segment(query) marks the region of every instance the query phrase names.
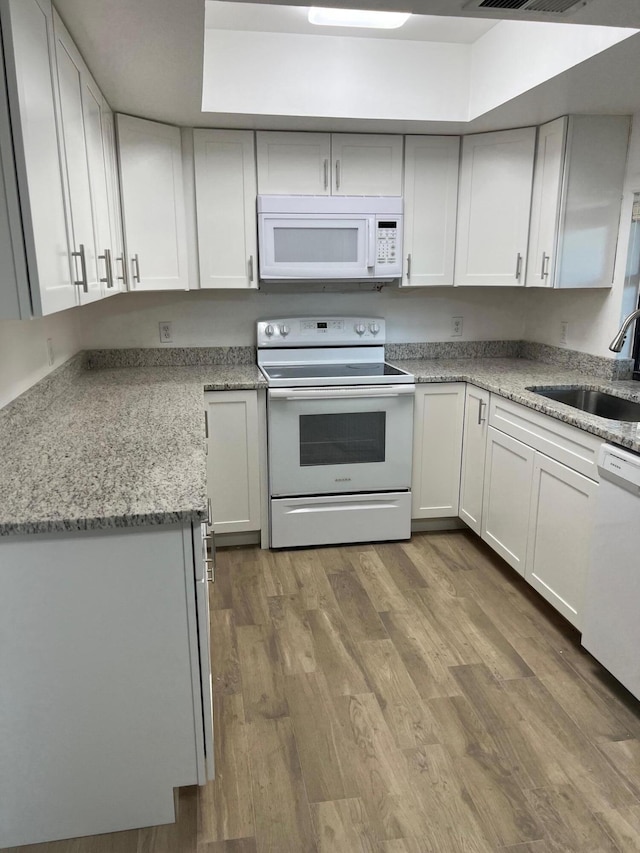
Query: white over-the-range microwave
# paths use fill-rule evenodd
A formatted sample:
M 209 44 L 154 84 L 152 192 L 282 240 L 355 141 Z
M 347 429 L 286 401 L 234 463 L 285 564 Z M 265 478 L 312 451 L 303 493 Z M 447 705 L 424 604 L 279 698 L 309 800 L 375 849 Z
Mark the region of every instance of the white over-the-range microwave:
M 402 276 L 402 249 L 403 201 L 401 197 L 371 196 L 306 196 L 262 195 L 257 198 L 260 279 L 265 281 L 324 280 L 390 281 Z

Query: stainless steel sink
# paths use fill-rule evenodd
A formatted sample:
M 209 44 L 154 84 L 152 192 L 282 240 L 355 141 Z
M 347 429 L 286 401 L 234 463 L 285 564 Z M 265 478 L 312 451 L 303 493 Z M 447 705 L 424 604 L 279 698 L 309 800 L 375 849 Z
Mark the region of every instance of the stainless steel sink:
M 551 387 L 529 387 L 528 390 L 550 399 L 566 404 L 582 411 L 608 419 L 633 422 L 640 422 L 640 403 L 622 398 L 605 392 L 592 390 L 581 387 Z

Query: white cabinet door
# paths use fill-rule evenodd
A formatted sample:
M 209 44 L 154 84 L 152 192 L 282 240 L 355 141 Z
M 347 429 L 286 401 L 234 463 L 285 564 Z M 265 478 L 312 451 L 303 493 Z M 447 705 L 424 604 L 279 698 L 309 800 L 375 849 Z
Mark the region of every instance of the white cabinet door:
M 526 279 L 526 286 L 553 287 L 556 257 L 557 235 L 567 129 L 567 117 L 562 117 L 539 128 L 534 173 L 528 257 Z
M 402 286 L 432 286 L 453 285 L 460 142 L 460 137 L 408 136 L 405 143 L 404 208 L 404 252 L 406 261 Z
M 465 387 L 463 383 L 435 383 L 417 387 L 414 414 L 414 440 L 412 482 L 412 518 L 431 518 L 458 516 Z
M 592 528 L 592 513 L 598 485 L 593 481 L 540 453 L 536 453 L 533 469 L 533 483 L 525 577 L 533 587 L 579 630 L 582 625 L 582 612 Z
M 329 195 L 331 191 L 331 137 L 329 133 L 281 132 L 258 131 L 256 139 L 257 152 L 258 190 L 259 194 L 314 195 Z
M 332 191 L 334 195 L 369 195 L 402 196 L 403 142 L 403 137 L 398 135 L 350 134 L 332 134 L 331 145 L 333 172 Z
M 523 285 L 526 266 L 536 128 L 511 130 L 463 137 L 458 217 L 455 284 L 460 285 Z
M 200 287 L 205 288 L 257 288 L 257 246 L 255 205 L 256 193 L 255 160 L 253 133 L 249 131 L 211 130 L 194 130 L 195 175 L 200 275 Z
M 477 534 L 481 534 L 481 526 L 484 485 L 485 462 L 490 392 L 468 384 L 466 388 L 460 493 L 459 517 Z
M 112 292 L 120 292 L 127 289 L 127 266 L 124 248 L 124 241 L 122 227 L 122 216 L 115 144 L 115 127 L 113 113 L 104 100 L 103 102 L 102 115 L 103 139 L 106 167 L 107 191 L 111 232 L 112 256 L 111 260 L 114 283 Z
M 73 249 L 75 280 L 78 284 L 81 305 L 102 298 L 102 288 L 98 272 L 98 262 L 95 238 L 87 142 L 88 138 L 83 107 L 84 90 L 87 72 L 83 61 L 60 18 L 54 13 L 54 24 L 57 73 L 60 97 L 63 150 L 68 189 L 68 201 Z
M 103 96 L 93 80 L 87 76 L 83 89 L 83 106 L 92 201 L 93 215 L 99 280 L 102 286 L 102 296 L 109 296 L 118 292 L 116 273 L 114 267 L 115 245 L 109 193 L 108 161 L 109 153 L 105 147 L 105 113 L 108 109 L 105 104 Z
M 120 158 L 123 217 L 129 268 L 130 290 L 174 290 L 189 289 L 181 142 L 180 128 L 117 114 L 117 134 Z
M 208 438 L 207 480 L 212 509 L 213 527 L 214 533 L 256 531 L 261 529 L 261 505 L 259 451 L 259 427 L 257 391 L 206 392 L 205 398 Z
M 482 520 L 482 538 L 520 574 L 524 575 L 527 550 L 531 488 L 535 450 L 493 428 L 488 428 Z
M 49 0 L 6 0 L 1 9 L 8 92 L 15 151 L 16 169 L 22 214 L 22 222 L 34 315 L 45 315 L 77 305 L 77 291 L 72 281 L 64 186 L 59 138 L 59 105 L 55 80 L 55 51 L 52 8 Z

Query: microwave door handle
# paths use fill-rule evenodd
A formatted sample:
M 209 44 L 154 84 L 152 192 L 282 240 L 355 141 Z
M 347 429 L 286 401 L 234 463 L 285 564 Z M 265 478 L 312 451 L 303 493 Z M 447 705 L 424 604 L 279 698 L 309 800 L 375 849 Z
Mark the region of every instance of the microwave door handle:
M 367 220 L 367 268 L 372 270 L 375 266 L 375 228 L 372 228 L 372 219 L 370 216 Z

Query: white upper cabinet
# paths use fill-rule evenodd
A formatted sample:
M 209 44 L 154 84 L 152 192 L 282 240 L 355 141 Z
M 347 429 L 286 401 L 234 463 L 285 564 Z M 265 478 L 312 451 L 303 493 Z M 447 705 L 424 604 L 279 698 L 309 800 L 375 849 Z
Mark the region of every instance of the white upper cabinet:
M 102 124 L 107 186 L 107 195 L 110 221 L 112 254 L 111 261 L 113 280 L 113 288 L 109 293 L 127 290 L 128 281 L 127 276 L 128 269 L 124 249 L 124 240 L 122 228 L 122 218 L 120 198 L 120 193 L 115 146 L 115 127 L 113 113 L 107 103 L 103 100 L 102 113 Z
M 67 184 L 73 266 L 82 304 L 100 299 L 103 294 L 98 271 L 98 252 L 96 247 L 89 168 L 88 138 L 83 105 L 84 89 L 88 73 L 81 57 L 59 17 L 54 12 L 54 24 L 57 72 L 60 98 L 62 138 Z
M 257 133 L 258 192 L 262 194 L 309 195 L 385 195 L 400 196 L 402 192 L 403 137 L 396 135 L 305 133 L 264 131 Z
M 30 299 L 34 316 L 41 316 L 77 305 L 78 294 L 72 281 L 64 186 L 59 139 L 59 106 L 55 81 L 55 51 L 52 8 L 49 0 L 4 0 L 0 8 L 16 173 L 20 202 L 20 212 L 13 206 L 15 218 L 20 219 L 30 288 L 26 293 L 26 277 L 22 274 L 21 316 L 28 316 L 28 304 Z M 0 120 L 6 134 L 6 116 Z
M 252 131 L 211 130 L 194 130 L 194 145 L 196 201 L 200 275 L 200 287 L 205 288 L 257 288 L 256 182 L 254 140 Z
M 528 261 L 526 280 L 527 286 L 567 288 L 610 287 L 612 283 L 630 124 L 627 116 L 579 116 L 561 117 L 541 127 L 539 133 L 534 176 Z
M 123 115 L 117 115 L 117 135 L 120 159 L 123 216 L 126 247 L 129 265 L 128 272 L 131 290 L 173 290 L 188 289 L 189 282 L 181 142 L 180 128 Z
M 332 194 L 337 195 L 369 195 L 402 196 L 403 137 L 398 135 L 349 134 L 332 134 L 331 140 L 333 173 Z
M 434 136 L 407 136 L 405 144 L 404 206 L 404 251 L 405 257 L 403 286 L 434 286 L 453 285 L 460 142 L 459 137 Z
M 456 285 L 514 286 L 524 284 L 526 266 L 536 132 L 535 127 L 467 136 L 463 138 L 458 214 L 455 281 Z
M 331 195 L 331 137 L 330 133 L 262 132 L 258 131 L 257 136 L 257 154 L 258 192 L 263 195 L 274 194 Z

